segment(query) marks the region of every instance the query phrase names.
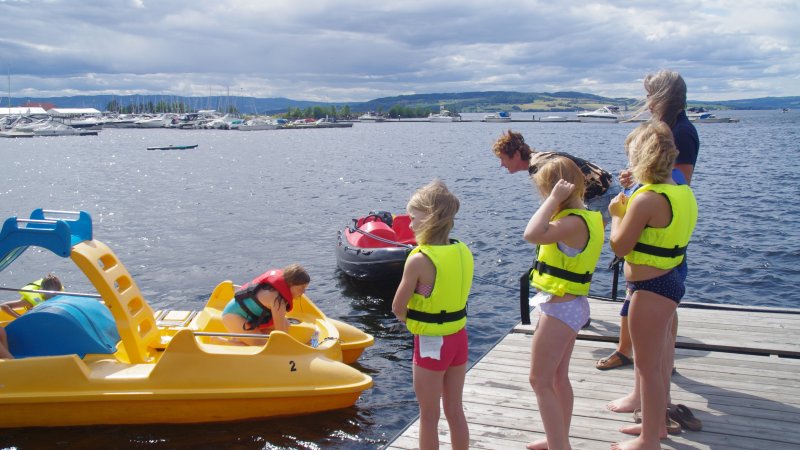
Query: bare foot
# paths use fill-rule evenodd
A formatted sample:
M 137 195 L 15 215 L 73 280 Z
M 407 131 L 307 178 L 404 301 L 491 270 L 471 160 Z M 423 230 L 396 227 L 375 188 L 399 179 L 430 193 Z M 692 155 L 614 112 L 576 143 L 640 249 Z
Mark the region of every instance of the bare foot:
M 609 402 L 606 406 L 607 409 L 613 412 L 622 413 L 631 413 L 636 409 L 641 407 L 641 403 L 639 397 L 632 393 L 624 397 Z
M 660 445 L 651 446 L 649 445 L 639 438 L 623 442 L 611 443 L 611 450 L 641 450 L 656 449 L 660 450 Z
M 620 428 L 619 431 L 626 434 L 633 435 L 637 436 L 641 434 L 642 428 L 642 424 L 636 424 Z M 659 439 L 665 439 L 668 437 L 667 434 L 666 425 L 660 430 Z
M 547 440 L 545 439 L 541 439 L 526 445 L 527 450 L 547 450 L 548 448 Z

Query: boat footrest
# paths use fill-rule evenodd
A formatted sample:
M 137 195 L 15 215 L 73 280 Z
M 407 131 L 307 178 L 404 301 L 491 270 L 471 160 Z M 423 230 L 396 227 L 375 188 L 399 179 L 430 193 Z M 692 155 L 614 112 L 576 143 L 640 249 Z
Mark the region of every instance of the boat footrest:
M 159 327 L 174 328 L 172 327 L 184 328 L 189 326 L 189 325 L 198 313 L 197 311 L 181 311 L 166 310 L 157 312 L 156 317 L 156 325 Z

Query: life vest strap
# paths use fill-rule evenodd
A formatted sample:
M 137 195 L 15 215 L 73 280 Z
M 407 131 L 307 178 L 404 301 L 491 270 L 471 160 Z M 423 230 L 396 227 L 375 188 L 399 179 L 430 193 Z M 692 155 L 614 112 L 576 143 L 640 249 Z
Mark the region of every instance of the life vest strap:
M 238 296 L 234 298 L 236 302 L 248 317 L 246 321 L 243 325 L 243 330 L 249 331 L 257 328 L 267 322 L 265 319 L 269 309 L 264 306 L 255 296 L 242 298 Z M 262 310 L 261 314 L 256 314 L 246 305 L 245 298 L 251 298 Z
M 455 322 L 467 317 L 467 309 L 466 307 L 461 310 L 453 312 L 448 312 L 443 310 L 438 313 L 431 313 L 410 309 L 407 312 L 407 318 L 418 322 L 429 323 L 442 324 L 450 322 Z
M 541 274 L 548 274 L 554 277 L 563 279 L 572 282 L 584 284 L 591 282 L 593 274 L 590 271 L 583 274 L 573 272 L 546 264 L 545 262 L 536 260 L 533 265 L 533 269 Z
M 638 241 L 634 247 L 634 251 L 659 257 L 670 258 L 676 258 L 685 255 L 688 246 L 681 247 L 677 246 L 673 248 L 660 247 L 642 243 Z

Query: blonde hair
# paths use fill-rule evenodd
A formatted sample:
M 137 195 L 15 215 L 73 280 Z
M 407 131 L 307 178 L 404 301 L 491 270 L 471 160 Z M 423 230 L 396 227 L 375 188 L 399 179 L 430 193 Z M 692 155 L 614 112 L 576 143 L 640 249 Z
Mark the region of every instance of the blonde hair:
M 449 234 L 454 225 L 454 218 L 460 207 L 460 203 L 458 199 L 441 180 L 433 180 L 428 184 L 416 190 L 409 200 L 407 207 L 415 209 L 428 215 L 415 227 L 414 233 L 419 244 L 427 244 L 433 242 L 447 242 Z
M 532 150 L 529 145 L 525 143 L 524 138 L 521 133 L 514 132 L 510 129 L 502 135 L 493 145 L 493 151 L 497 157 L 505 155 L 511 158 L 515 153 L 519 153 L 522 160 L 526 161 L 530 160 Z
M 678 154 L 670 127 L 665 122 L 645 122 L 632 131 L 625 140 L 625 148 L 630 164 L 630 169 L 636 179 L 645 184 L 658 184 L 663 183 L 671 178 L 671 173 Z
M 654 74 L 647 75 L 644 80 L 644 86 L 647 93 L 647 106 L 651 111 L 653 118 L 665 122 L 671 127 L 675 125 L 679 113 L 686 108 L 687 98 L 687 87 L 685 82 L 679 73 L 668 70 L 662 70 Z
M 585 177 L 577 164 L 568 158 L 560 156 L 556 156 L 549 159 L 543 164 L 531 178 L 543 199 L 547 198 L 558 181 L 562 179 L 574 185 L 574 188 L 567 199 L 560 204 L 557 212 L 563 210 L 568 205 L 576 201 L 583 203 L 583 199 L 585 191 Z
M 662 121 L 671 127 L 675 125 L 679 113 L 686 108 L 687 100 L 687 85 L 679 72 L 663 69 L 655 73 L 646 75 L 643 82 L 647 97 L 631 119 L 637 118 L 649 110 L 652 120 Z

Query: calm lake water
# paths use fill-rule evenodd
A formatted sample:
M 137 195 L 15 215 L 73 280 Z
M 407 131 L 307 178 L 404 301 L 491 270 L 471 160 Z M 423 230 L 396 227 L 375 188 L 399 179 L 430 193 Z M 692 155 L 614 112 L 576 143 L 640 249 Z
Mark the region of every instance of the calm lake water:
M 350 409 L 297 418 L 194 426 L 158 425 L 0 431 L 0 447 L 35 448 L 97 448 L 372 449 L 381 447 L 416 417 L 417 409 L 411 385 L 411 337 L 390 313 L 391 286 L 354 285 L 337 270 L 334 250 L 337 232 L 354 217 L 375 209 L 401 213 L 412 191 L 438 176 L 460 197 L 461 205 L 453 235 L 468 243 L 474 254 L 476 279 L 470 299 L 470 363 L 474 362 L 518 322 L 517 278 L 530 263 L 533 247 L 522 240 L 522 231 L 540 202 L 525 174 L 508 175 L 491 152 L 491 144 L 507 127 L 521 132 L 535 149 L 566 151 L 595 162 L 615 173 L 626 165 L 622 142 L 635 124 L 529 123 L 473 123 L 358 123 L 347 129 L 272 131 L 152 130 L 107 129 L 95 137 L 0 139 L 0 211 L 3 217 L 26 217 L 34 208 L 89 211 L 94 221 L 94 237 L 108 244 L 125 264 L 153 309 L 199 309 L 217 283 L 228 278 L 240 284 L 269 268 L 299 261 L 311 272 L 312 282 L 308 295 L 331 317 L 342 319 L 374 335 L 377 343 L 361 357 L 359 368 L 374 377 L 375 385 Z M 779 307 L 800 307 L 796 286 L 800 281 L 800 181 L 798 171 L 800 112 L 732 111 L 717 114 L 740 118 L 741 123 L 697 125 L 702 145 L 693 182 L 701 213 L 689 254 L 690 273 L 685 301 Z M 0 286 L 21 286 L 51 270 L 61 277 L 69 291 L 91 291 L 92 287 L 71 261 L 33 248 L 0 275 Z M 611 296 L 611 272 L 599 268 L 591 291 L 597 296 Z M 147 146 L 199 144 L 198 149 L 182 151 L 146 151 Z M 610 250 L 604 250 L 602 266 L 611 260 Z

